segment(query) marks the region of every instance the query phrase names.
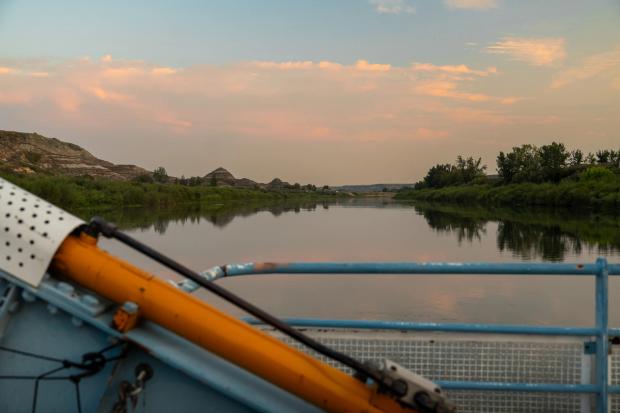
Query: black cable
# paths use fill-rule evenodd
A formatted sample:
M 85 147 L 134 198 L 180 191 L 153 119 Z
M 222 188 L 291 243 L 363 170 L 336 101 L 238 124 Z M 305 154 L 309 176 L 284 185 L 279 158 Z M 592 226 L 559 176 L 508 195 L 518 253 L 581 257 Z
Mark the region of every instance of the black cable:
M 81 402 L 80 388 L 79 383 L 80 385 L 80 380 L 75 380 L 74 383 L 75 385 L 76 395 L 77 409 L 78 413 L 82 413 Z
M 38 375 L 28 376 L 6 375 L 0 376 L 0 380 L 35 380 L 34 386 L 33 401 L 31 411 L 35 413 L 37 408 L 39 386 L 42 381 L 49 381 L 68 380 L 74 383 L 76 394 L 76 401 L 78 409 L 78 413 L 82 413 L 81 402 L 81 394 L 79 384 L 82 378 L 89 377 L 96 374 L 104 368 L 107 362 L 119 360 L 126 357 L 126 349 L 118 356 L 107 358 L 102 354 L 124 344 L 121 340 L 118 343 L 108 346 L 97 352 L 91 353 L 85 353 L 82 357 L 82 362 L 78 363 L 67 359 L 59 359 L 33 353 L 0 346 L 0 351 L 4 351 L 21 355 L 27 357 L 60 363 L 61 366 Z M 76 374 L 61 376 L 49 376 L 60 371 L 74 369 L 82 370 L 82 372 Z
M 0 351 L 4 351 L 9 352 L 16 354 L 22 355 L 23 356 L 35 358 L 50 361 L 63 363 L 63 359 L 59 359 L 41 355 L 36 354 L 24 351 L 13 349 L 2 346 L 0 346 Z
M 54 373 L 67 368 L 69 367 L 63 366 L 51 370 L 36 377 L 33 398 L 33 402 L 31 411 L 34 413 L 36 412 L 36 410 L 38 395 L 39 384 L 40 380 Z
M 349 367 L 360 374 L 391 390 L 390 386 L 383 382 L 383 378 L 361 362 L 347 355 L 330 348 L 297 330 L 281 320 L 217 284 L 206 281 L 197 273 L 117 229 L 114 225 L 109 223 L 100 217 L 94 217 L 91 221 L 89 226 L 85 229 L 89 234 L 94 235 L 100 233 L 109 238 L 114 238 L 200 285 L 215 294 L 238 307 L 299 342 L 325 356 Z

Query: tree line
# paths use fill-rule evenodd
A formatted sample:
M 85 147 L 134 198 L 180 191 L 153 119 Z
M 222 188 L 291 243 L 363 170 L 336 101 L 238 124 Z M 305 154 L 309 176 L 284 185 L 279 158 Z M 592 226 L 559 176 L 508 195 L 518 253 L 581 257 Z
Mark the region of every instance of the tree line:
M 590 177 L 598 177 L 613 176 L 615 172 L 620 171 L 620 150 L 614 150 L 604 149 L 586 154 L 578 149 L 569 151 L 563 143 L 554 142 L 539 147 L 529 144 L 513 147 L 511 152 L 500 152 L 496 158 L 497 170 L 498 174 L 494 181 L 500 184 L 560 182 L 561 180 L 586 174 Z M 454 164 L 438 164 L 430 168 L 424 178 L 415 184 L 414 189 L 433 189 L 466 184 L 487 183 L 491 178 L 485 174 L 487 166 L 482 164 L 481 158 L 458 156 Z

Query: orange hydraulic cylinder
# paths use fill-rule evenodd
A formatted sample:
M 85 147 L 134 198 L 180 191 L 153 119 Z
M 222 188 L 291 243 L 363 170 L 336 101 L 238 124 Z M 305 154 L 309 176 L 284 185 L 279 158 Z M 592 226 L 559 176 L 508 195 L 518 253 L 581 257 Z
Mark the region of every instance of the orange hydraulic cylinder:
M 380 394 L 351 376 L 285 344 L 273 337 L 223 312 L 154 276 L 110 255 L 97 247 L 95 238 L 83 233 L 79 236 L 68 236 L 57 252 L 50 267 L 54 273 L 58 273 L 95 292 L 119 304 L 129 301 L 135 302 L 139 307 L 140 316 L 163 326 L 198 345 L 327 411 L 346 413 L 413 412 L 384 394 Z

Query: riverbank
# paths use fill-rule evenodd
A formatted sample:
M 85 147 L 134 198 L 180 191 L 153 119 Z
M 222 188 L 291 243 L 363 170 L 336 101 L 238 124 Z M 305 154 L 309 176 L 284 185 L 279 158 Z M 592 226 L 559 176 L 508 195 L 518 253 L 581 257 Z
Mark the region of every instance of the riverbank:
M 450 186 L 437 189 L 413 189 L 401 191 L 395 195 L 394 199 L 488 206 L 541 206 L 612 210 L 620 208 L 620 178 L 616 177 L 604 178 L 606 179 L 565 181 L 556 184 L 552 183 L 526 183 L 502 185 L 485 184 L 475 185 Z
M 191 204 L 207 204 L 211 205 L 239 203 L 250 203 L 274 201 L 336 199 L 347 195 L 325 191 L 283 190 L 279 191 L 273 190 L 235 188 L 229 187 L 191 186 L 168 183 L 150 183 L 58 176 L 36 175 L 21 175 L 0 173 L 1 177 L 70 212 L 74 212 L 84 209 L 98 209 L 126 207 L 168 208 Z

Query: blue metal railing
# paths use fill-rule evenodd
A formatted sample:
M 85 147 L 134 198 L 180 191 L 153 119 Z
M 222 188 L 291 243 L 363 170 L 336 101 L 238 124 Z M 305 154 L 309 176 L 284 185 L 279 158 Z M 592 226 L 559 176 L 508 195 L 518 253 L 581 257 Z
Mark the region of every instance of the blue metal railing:
M 515 383 L 497 382 L 441 381 L 437 382 L 445 389 L 564 393 L 588 393 L 596 395 L 596 412 L 603 413 L 608 411 L 609 401 L 608 394 L 620 394 L 620 386 L 610 386 L 608 373 L 609 335 L 620 335 L 620 329 L 608 327 L 608 280 L 610 275 L 620 275 L 620 264 L 608 264 L 605 258 L 598 258 L 595 263 L 579 264 L 557 263 L 359 263 L 259 263 L 235 264 L 212 268 L 202 273 L 205 278 L 212 281 L 225 277 L 264 274 L 355 274 L 452 275 L 457 274 L 486 275 L 550 275 L 595 276 L 595 327 L 565 327 L 547 326 L 425 323 L 413 322 L 351 320 L 288 319 L 288 323 L 295 326 L 395 330 L 460 332 L 469 333 L 524 334 L 564 336 L 587 336 L 596 338 L 595 353 L 596 376 L 593 384 Z M 188 291 L 192 291 L 198 287 L 190 281 L 184 281 L 181 286 Z M 252 323 L 259 323 L 255 320 L 247 320 Z

